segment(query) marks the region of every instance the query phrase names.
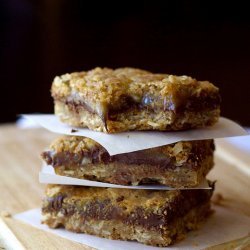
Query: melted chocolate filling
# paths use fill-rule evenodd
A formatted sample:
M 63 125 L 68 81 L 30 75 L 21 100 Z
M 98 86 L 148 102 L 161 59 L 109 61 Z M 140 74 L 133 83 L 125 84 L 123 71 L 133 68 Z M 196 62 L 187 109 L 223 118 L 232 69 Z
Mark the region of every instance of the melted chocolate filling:
M 175 157 L 169 157 L 161 151 L 161 147 L 153 149 L 137 151 L 129 153 L 121 154 L 110 156 L 105 149 L 100 147 L 97 147 L 89 151 L 76 154 L 68 152 L 61 152 L 57 153 L 53 151 L 46 151 L 42 153 L 42 158 L 50 165 L 54 167 L 66 165 L 75 166 L 85 166 L 82 162 L 84 158 L 87 158 L 91 164 L 102 163 L 106 164 L 114 162 L 120 163 L 128 165 L 150 165 L 162 169 L 174 169 L 177 167 L 175 163 Z M 187 166 L 191 168 L 196 169 L 205 157 L 213 154 L 214 148 L 214 144 L 212 139 L 209 146 L 204 146 L 203 142 L 198 142 L 194 144 L 187 160 L 183 165 Z
M 176 114 L 180 114 L 185 111 L 196 112 L 200 112 L 214 109 L 219 108 L 221 101 L 219 94 L 209 94 L 205 92 L 201 92 L 199 97 L 193 96 L 185 98 L 184 97 L 176 99 L 175 101 L 172 97 L 163 99 L 159 97 L 155 97 L 148 95 L 143 96 L 141 100 L 139 101 L 134 100 L 131 96 L 121 96 L 119 105 L 103 107 L 103 110 L 98 112 L 84 101 L 84 100 L 76 95 L 69 96 L 67 99 L 61 99 L 60 97 L 54 96 L 55 100 L 63 102 L 68 106 L 75 112 L 78 113 L 82 108 L 93 114 L 97 114 L 102 120 L 104 122 L 109 119 L 111 120 L 115 120 L 117 114 L 130 111 L 131 110 L 135 110 L 139 111 L 144 109 L 149 110 L 152 112 L 167 111 L 171 111 Z

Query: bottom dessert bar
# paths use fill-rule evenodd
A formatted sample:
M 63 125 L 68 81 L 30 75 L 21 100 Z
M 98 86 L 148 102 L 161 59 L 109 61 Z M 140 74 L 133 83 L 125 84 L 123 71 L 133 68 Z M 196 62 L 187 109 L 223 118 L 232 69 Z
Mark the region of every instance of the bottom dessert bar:
M 42 211 L 42 222 L 46 224 L 51 228 L 64 227 L 68 230 L 80 233 L 84 233 L 112 239 L 127 240 L 135 240 L 145 244 L 157 246 L 167 246 L 185 237 L 185 234 L 190 230 L 197 229 L 201 222 L 211 214 L 210 203 L 210 199 L 214 189 L 178 190 L 167 191 L 157 190 L 137 190 L 105 188 L 57 185 L 48 185 L 46 189 L 46 198 L 44 199 Z

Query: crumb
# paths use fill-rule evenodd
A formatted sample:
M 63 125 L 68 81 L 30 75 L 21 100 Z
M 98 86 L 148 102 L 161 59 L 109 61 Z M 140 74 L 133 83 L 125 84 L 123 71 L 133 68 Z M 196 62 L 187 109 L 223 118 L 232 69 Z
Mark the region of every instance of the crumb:
M 11 215 L 9 212 L 5 211 L 1 211 L 0 216 L 1 214 L 1 218 L 2 217 L 8 218 L 12 216 Z
M 224 198 L 222 195 L 223 194 L 217 193 L 212 197 L 212 203 L 216 205 L 222 205 L 222 200 L 223 202 Z
M 129 135 L 127 135 L 127 138 L 129 138 Z
M 79 131 L 76 129 L 71 129 L 71 133 L 74 133 Z

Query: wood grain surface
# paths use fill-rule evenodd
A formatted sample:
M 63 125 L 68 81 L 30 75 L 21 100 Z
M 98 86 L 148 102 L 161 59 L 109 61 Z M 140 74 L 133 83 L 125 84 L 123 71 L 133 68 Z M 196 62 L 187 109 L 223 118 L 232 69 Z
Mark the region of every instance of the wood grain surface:
M 23 247 L 23 249 L 92 249 L 92 248 L 78 244 L 24 224 L 11 218 L 11 215 L 41 206 L 41 200 L 43 196 L 44 186 L 38 182 L 38 174 L 41 164 L 39 156 L 42 150 L 48 146 L 53 139 L 59 136 L 51 133 L 43 129 L 21 129 L 12 124 L 0 126 L 0 211 L 2 219 L 0 222 L 0 249 L 19 249 L 15 246 Z M 250 178 L 244 168 L 249 168 L 250 157 L 248 163 L 245 157 L 237 158 L 237 152 L 232 149 L 230 145 L 219 140 L 215 160 L 216 165 L 209 175 L 209 179 L 217 180 L 215 193 L 219 193 L 224 197 L 222 205 L 244 214 L 250 216 L 250 200 L 249 196 L 250 186 Z M 230 160 L 227 155 L 230 155 Z

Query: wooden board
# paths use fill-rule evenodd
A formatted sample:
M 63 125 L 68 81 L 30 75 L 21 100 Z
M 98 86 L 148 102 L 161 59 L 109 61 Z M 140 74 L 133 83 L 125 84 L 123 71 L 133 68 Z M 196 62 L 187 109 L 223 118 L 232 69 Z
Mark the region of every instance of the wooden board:
M 42 129 L 20 129 L 13 125 L 2 125 L 0 128 L 0 212 L 3 218 L 0 222 L 0 249 L 4 247 L 8 249 L 18 249 L 11 246 L 23 246 L 24 249 L 67 249 L 71 250 L 76 249 L 92 249 L 92 248 L 78 244 L 24 224 L 13 219 L 4 217 L 8 213 L 12 215 L 23 211 L 41 206 L 41 200 L 43 196 L 44 186 L 38 183 L 38 174 L 41 164 L 39 156 L 43 149 L 49 145 L 52 140 L 59 136 Z M 210 179 L 217 179 L 216 192 L 222 194 L 225 199 L 222 204 L 230 209 L 233 209 L 250 216 L 250 200 L 249 196 L 250 186 L 250 179 L 247 175 L 244 169 L 249 167 L 247 160 L 239 160 L 236 155 L 229 162 L 227 154 L 232 155 L 232 150 L 228 144 L 220 141 L 217 146 L 218 150 L 215 161 L 216 165 L 209 175 Z

